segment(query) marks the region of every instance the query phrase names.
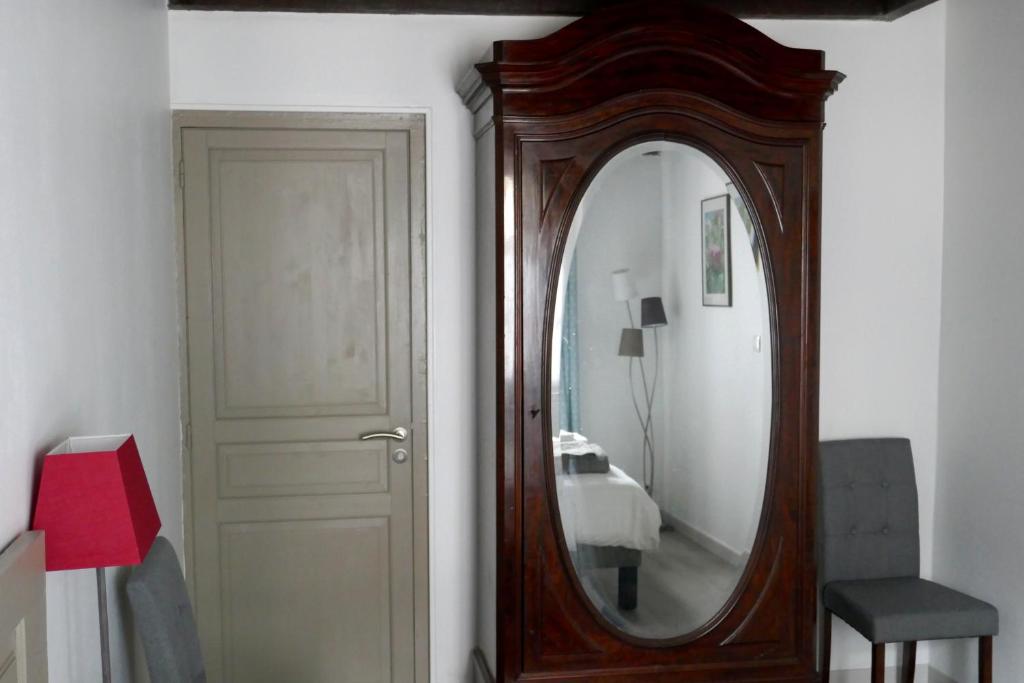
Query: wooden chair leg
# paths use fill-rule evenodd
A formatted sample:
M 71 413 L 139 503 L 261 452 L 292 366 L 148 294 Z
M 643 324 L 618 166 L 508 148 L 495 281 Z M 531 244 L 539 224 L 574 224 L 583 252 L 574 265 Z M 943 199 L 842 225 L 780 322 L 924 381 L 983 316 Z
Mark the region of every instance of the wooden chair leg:
M 824 610 L 822 625 L 821 646 L 822 650 L 821 655 L 821 683 L 829 683 L 830 679 L 830 665 L 831 643 L 832 621 L 832 613 L 828 610 Z
M 917 643 L 912 641 L 903 643 L 902 648 L 902 683 L 913 683 L 915 676 Z
M 872 644 L 872 658 L 871 683 L 884 683 L 885 665 L 885 643 Z
M 993 636 L 984 636 L 979 639 L 979 683 L 992 683 L 993 666 L 992 662 L 993 656 Z

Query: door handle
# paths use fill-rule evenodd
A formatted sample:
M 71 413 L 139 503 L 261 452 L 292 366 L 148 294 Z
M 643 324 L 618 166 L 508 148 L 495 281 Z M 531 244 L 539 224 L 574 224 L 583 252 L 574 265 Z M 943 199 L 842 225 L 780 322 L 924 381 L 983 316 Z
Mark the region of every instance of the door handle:
M 383 439 L 388 439 L 400 442 L 405 441 L 408 435 L 408 431 L 402 427 L 395 427 L 392 431 L 386 432 L 373 432 L 362 434 L 359 438 L 364 441 L 368 440 Z

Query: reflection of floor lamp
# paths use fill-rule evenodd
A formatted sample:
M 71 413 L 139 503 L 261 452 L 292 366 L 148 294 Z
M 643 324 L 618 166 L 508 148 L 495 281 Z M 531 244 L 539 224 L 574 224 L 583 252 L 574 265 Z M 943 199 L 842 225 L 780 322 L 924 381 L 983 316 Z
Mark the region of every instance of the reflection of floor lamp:
M 643 464 L 643 485 L 648 494 L 653 495 L 656 457 L 652 418 L 653 406 L 660 368 L 660 352 L 657 328 L 668 324 L 661 297 L 649 297 L 641 299 L 641 315 L 640 328 L 636 328 L 630 301 L 638 295 L 626 268 L 612 273 L 614 299 L 625 303 L 630 326 L 623 329 L 620 337 L 619 356 L 629 357 L 629 379 L 632 403 L 643 434 L 642 456 Z M 653 329 L 655 354 L 653 373 L 649 382 L 645 361 L 643 331 L 646 327 Z M 634 377 L 634 359 L 639 367 L 644 402 L 637 401 Z

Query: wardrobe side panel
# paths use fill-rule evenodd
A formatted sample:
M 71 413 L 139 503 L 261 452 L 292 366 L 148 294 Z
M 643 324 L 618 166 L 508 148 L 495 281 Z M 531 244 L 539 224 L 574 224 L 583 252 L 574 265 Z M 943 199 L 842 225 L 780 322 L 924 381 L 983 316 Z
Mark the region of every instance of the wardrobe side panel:
M 497 512 L 496 508 L 497 394 L 499 383 L 497 368 L 499 350 L 496 333 L 497 295 L 496 250 L 495 133 L 491 121 L 492 104 L 487 102 L 476 114 L 476 122 L 483 122 L 476 132 L 476 212 L 477 356 L 476 360 L 478 449 L 477 486 L 478 515 L 477 520 L 477 643 L 491 672 L 495 671 L 497 660 L 496 610 L 496 536 Z

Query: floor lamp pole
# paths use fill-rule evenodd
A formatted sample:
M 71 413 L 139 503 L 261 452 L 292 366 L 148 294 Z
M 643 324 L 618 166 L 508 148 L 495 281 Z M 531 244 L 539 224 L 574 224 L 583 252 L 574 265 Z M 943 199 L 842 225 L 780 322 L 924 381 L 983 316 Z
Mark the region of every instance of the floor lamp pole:
M 630 361 L 630 388 L 634 406 L 643 434 L 642 462 L 643 466 L 643 488 L 650 494 L 653 490 L 654 475 L 653 471 L 654 447 L 651 437 L 650 423 L 651 415 L 651 392 L 649 388 L 643 356 L 637 359 L 640 370 L 643 390 L 647 411 L 647 419 L 641 415 L 634 393 L 632 373 L 632 357 Z M 631 329 L 636 327 L 629 300 L 625 300 L 625 304 Z M 649 483 L 647 467 L 648 463 L 648 452 L 650 452 L 650 461 L 652 465 Z
M 640 409 L 640 405 L 636 398 L 633 368 L 633 362 L 639 359 L 639 364 L 643 370 L 642 359 L 631 357 L 629 360 L 629 373 L 628 373 L 631 397 L 634 410 L 643 434 L 642 454 L 643 486 L 644 490 L 651 494 L 652 488 L 652 484 L 648 484 L 648 473 L 647 469 L 648 459 L 648 450 L 650 446 L 648 436 L 647 421 L 643 416 Z M 646 397 L 646 386 L 645 388 L 645 399 Z
M 655 470 L 655 443 L 653 425 L 653 408 L 654 398 L 657 387 L 660 368 L 660 349 L 658 341 L 658 331 L 656 327 L 653 330 L 655 346 L 655 362 L 654 371 L 649 393 L 646 397 L 647 418 L 644 430 L 646 434 L 649 447 L 651 472 L 650 477 L 651 481 L 650 492 L 653 497 L 654 483 L 656 475 Z
M 107 596 L 107 586 L 104 567 L 96 568 L 97 586 L 99 601 L 99 619 L 100 629 L 101 651 L 102 679 L 103 683 L 111 683 L 111 669 L 109 647 L 109 630 Z

